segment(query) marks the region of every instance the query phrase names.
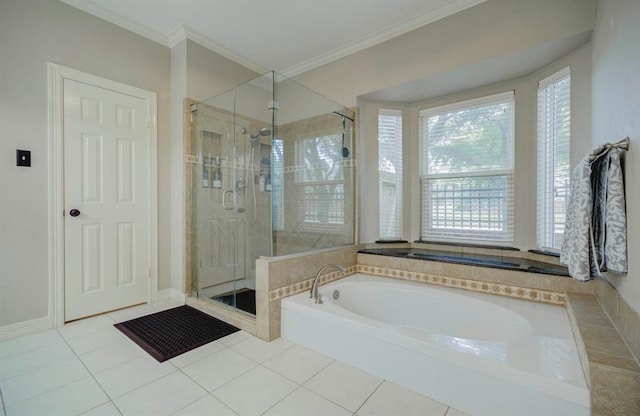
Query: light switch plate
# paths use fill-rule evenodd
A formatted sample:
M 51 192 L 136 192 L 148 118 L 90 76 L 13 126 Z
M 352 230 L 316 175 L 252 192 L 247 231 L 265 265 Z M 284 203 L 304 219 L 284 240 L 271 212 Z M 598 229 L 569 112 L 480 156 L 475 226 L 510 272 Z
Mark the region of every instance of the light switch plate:
M 19 166 L 30 167 L 31 165 L 31 152 L 27 150 L 18 150 L 20 149 L 16 150 L 16 165 Z

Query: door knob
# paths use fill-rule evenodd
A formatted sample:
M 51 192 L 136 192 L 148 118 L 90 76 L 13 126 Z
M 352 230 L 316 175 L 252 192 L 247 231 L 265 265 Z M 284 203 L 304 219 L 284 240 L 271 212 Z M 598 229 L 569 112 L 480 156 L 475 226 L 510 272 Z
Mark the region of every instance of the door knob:
M 80 211 L 77 209 L 72 209 L 69 211 L 69 215 L 73 217 L 76 217 L 80 215 Z

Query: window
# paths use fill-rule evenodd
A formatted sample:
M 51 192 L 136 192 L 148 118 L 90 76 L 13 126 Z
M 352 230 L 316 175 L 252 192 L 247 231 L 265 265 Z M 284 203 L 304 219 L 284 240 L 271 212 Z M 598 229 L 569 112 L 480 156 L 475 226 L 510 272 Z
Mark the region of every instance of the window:
M 420 111 L 421 185 L 422 239 L 437 239 L 508 243 L 513 241 L 513 212 L 514 92 L 509 92 Z
M 339 134 L 299 140 L 295 142 L 296 166 L 297 166 L 296 181 L 299 190 L 298 203 L 298 220 L 299 228 L 307 231 L 342 233 L 344 221 L 344 190 L 343 165 L 341 153 L 342 145 L 342 138 Z
M 568 67 L 539 82 L 538 92 L 538 115 L 537 142 L 538 146 L 537 233 L 537 243 L 540 250 L 559 251 L 564 231 L 565 217 L 570 187 L 570 73 Z
M 380 109 L 378 117 L 378 170 L 379 192 L 379 239 L 384 240 L 402 239 L 402 113 L 398 110 L 388 110 Z

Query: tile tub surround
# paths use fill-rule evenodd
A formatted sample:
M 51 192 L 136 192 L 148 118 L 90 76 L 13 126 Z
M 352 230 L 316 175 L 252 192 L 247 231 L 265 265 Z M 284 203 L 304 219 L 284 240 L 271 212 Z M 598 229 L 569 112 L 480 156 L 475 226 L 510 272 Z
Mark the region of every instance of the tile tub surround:
M 626 301 L 621 297 L 613 286 L 609 282 L 604 279 L 597 279 L 595 282 L 595 296 L 612 322 L 619 331 L 636 360 L 640 362 L 640 314 L 630 307 Z
M 490 254 L 482 253 L 464 252 L 445 250 L 406 248 L 366 248 L 359 251 L 359 253 L 372 254 L 393 257 L 414 259 L 459 264 L 469 265 L 499 269 L 535 273 L 539 273 L 563 276 L 569 276 L 567 267 L 547 262 L 530 259 L 527 255 L 523 256 L 506 256 L 496 253 Z M 507 250 L 500 250 L 501 253 Z
M 312 281 L 318 271 L 325 265 L 331 263 L 338 264 L 346 268 L 349 274 L 355 273 L 358 246 L 352 245 L 336 248 L 319 250 L 309 253 L 303 253 L 272 258 L 266 257 L 259 258 L 256 263 L 256 322 L 257 336 L 261 339 L 269 341 L 280 337 L 280 300 L 284 297 L 310 289 Z M 343 277 L 336 269 L 328 269 L 320 280 L 323 283 Z
M 492 282 L 484 282 L 476 280 L 463 278 L 438 275 L 427 273 L 409 272 L 401 270 L 378 267 L 358 264 L 355 271 L 362 273 L 436 285 L 460 289 L 503 296 L 521 300 L 545 303 L 556 305 L 565 305 L 565 293 L 511 285 Z
M 593 294 L 593 282 L 577 282 L 565 277 L 518 271 L 497 269 L 432 261 L 400 258 L 362 253 L 357 251 L 372 245 L 354 246 L 274 258 L 263 257 L 257 260 L 256 271 L 257 337 L 266 340 L 272 340 L 280 337 L 280 299 L 308 290 L 315 275 L 322 266 L 329 263 L 336 263 L 348 268 L 348 273 L 362 272 L 476 291 L 559 305 L 564 305 L 564 293 L 568 291 Z M 343 277 L 339 272 L 330 269 L 326 275 L 320 279 L 321 284 Z M 476 254 L 496 253 L 495 250 L 475 249 Z M 523 256 L 541 256 L 531 253 L 517 251 Z M 386 247 L 383 245 L 374 243 L 374 247 Z M 469 249 L 464 247 L 455 247 L 456 250 Z M 398 244 L 391 244 L 387 246 L 397 248 Z
M 489 284 L 511 286 L 523 289 L 530 289 L 542 292 L 555 292 L 561 294 L 567 292 L 589 294 L 594 294 L 594 281 L 582 282 L 574 280 L 568 277 L 538 273 L 525 272 L 517 270 L 508 270 L 477 266 L 409 258 L 403 258 L 370 254 L 359 252 L 357 258 L 357 265 L 362 266 L 367 266 L 374 269 L 373 273 L 378 269 L 410 273 L 417 273 L 454 278 Z M 503 294 L 497 285 L 490 293 Z M 380 274 L 391 277 L 398 277 L 393 275 Z M 539 300 L 535 298 L 530 300 Z
M 592 416 L 636 415 L 640 414 L 640 366 L 632 354 L 623 337 L 605 311 L 605 307 L 593 295 L 587 295 L 567 293 L 567 309 L 581 356 L 584 371 L 591 389 L 592 411 Z

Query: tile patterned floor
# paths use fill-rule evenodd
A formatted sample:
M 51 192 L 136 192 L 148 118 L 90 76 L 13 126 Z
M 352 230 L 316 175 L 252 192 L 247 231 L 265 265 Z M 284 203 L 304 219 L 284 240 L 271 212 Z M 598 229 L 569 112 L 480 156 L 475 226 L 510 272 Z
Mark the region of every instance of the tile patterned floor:
M 0 343 L 0 384 L 4 397 L 7 416 L 64 416 L 75 415 L 108 416 L 116 415 L 243 416 L 349 416 L 415 415 L 428 416 L 465 416 L 460 411 L 283 339 L 267 343 L 241 331 L 162 363 L 157 362 L 115 328 L 112 324 L 180 305 L 170 301 L 135 307 L 75 322 L 61 328 L 46 331 Z

